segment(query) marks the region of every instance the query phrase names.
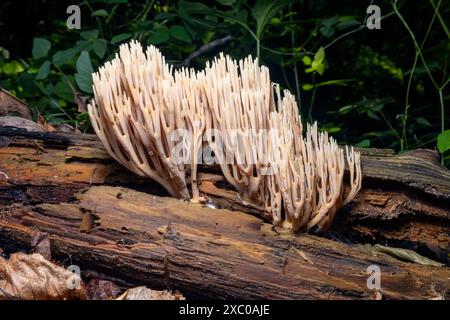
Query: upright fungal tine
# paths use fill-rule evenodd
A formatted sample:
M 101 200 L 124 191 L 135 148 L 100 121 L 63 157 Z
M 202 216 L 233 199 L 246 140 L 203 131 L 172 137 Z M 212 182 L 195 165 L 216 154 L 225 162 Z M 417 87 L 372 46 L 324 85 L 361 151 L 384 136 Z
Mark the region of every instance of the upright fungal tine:
M 280 92 L 279 86 L 270 81 L 268 68 L 259 64 L 258 60 L 248 57 L 239 61 L 222 54 L 200 71 L 185 68 L 175 71 L 168 65 L 159 50 L 152 46 L 148 47 L 145 52 L 137 41 L 120 46 L 119 53 L 93 75 L 94 99 L 87 107 L 94 129 L 113 158 L 133 172 L 150 178 L 161 184 L 172 196 L 200 203 L 201 199 L 197 183 L 197 168 L 206 149 L 212 150 L 226 180 L 237 190 L 241 200 L 259 206 L 264 214 L 272 217 L 273 223 L 291 230 L 326 230 L 330 226 L 337 211 L 353 199 L 361 187 L 362 177 L 359 153 L 348 147 L 342 148 L 325 132 L 318 132 L 317 123 L 307 125 L 304 133 L 295 97 L 287 90 Z M 344 174 L 346 161 L 348 166 L 350 184 L 346 192 L 344 186 Z

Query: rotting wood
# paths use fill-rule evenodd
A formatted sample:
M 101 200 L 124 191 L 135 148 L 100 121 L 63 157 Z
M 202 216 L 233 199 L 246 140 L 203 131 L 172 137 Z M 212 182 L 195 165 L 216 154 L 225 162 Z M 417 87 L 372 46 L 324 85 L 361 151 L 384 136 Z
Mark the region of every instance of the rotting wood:
M 367 267 L 376 263 L 382 270 L 382 286 L 380 293 L 387 299 L 436 299 L 445 297 L 449 294 L 448 281 L 450 271 L 449 267 L 435 267 L 403 262 L 392 257 L 381 253 L 374 254 L 357 247 L 307 234 L 293 235 L 263 222 L 259 218 L 241 212 L 207 208 L 166 197 L 159 197 L 121 187 L 95 186 L 77 194 L 73 203 L 3 207 L 0 223 L 0 245 L 9 250 L 14 250 L 11 245 L 27 249 L 32 232 L 37 229 L 49 233 L 54 258 L 66 260 L 69 255 L 72 263 L 79 264 L 82 270 L 94 270 L 129 282 L 164 289 L 170 276 L 170 286 L 181 291 L 189 298 L 296 299 L 373 299 L 376 293 L 367 288 Z M 87 233 L 78 231 L 87 211 L 95 216 L 95 226 Z
M 171 285 L 196 297 L 222 297 L 263 298 L 257 291 L 267 292 L 269 298 L 353 298 L 370 298 L 372 293 L 365 288 L 362 279 L 367 279 L 365 269 L 369 262 L 380 263 L 393 273 L 383 294 L 391 298 L 435 298 L 448 292 L 448 268 L 428 267 L 399 261 L 382 254 L 376 258 L 349 244 L 368 242 L 386 244 L 413 249 L 433 259 L 449 264 L 450 224 L 450 173 L 436 161 L 436 154 L 428 150 L 420 150 L 397 156 L 391 150 L 363 149 L 362 161 L 364 176 L 363 188 L 355 200 L 338 215 L 330 231 L 320 237 L 288 234 L 261 221 L 258 208 L 242 204 L 237 196 L 214 167 L 203 168 L 200 189 L 210 200 L 209 206 L 243 211 L 252 215 L 227 211 L 228 219 L 222 218 L 224 211 L 198 207 L 174 199 L 157 197 L 165 194 L 159 186 L 145 178 L 130 173 L 112 160 L 95 135 L 56 133 L 40 133 L 5 127 L 0 129 L 0 169 L 9 179 L 0 176 L 0 197 L 1 211 L 0 246 L 10 245 L 18 249 L 27 247 L 31 230 L 37 229 L 51 233 L 52 247 L 63 258 L 69 255 L 87 269 L 122 279 L 128 283 L 157 284 L 163 287 L 165 282 L 164 259 L 168 259 Z M 242 281 L 253 268 L 264 283 L 263 274 L 273 275 L 269 282 L 258 286 L 251 276 L 245 288 L 233 288 L 233 281 Z M 293 289 L 284 287 L 275 278 L 285 276 L 273 271 L 280 267 L 292 272 L 285 278 L 296 284 Z M 132 219 L 122 206 L 134 205 L 134 199 L 128 198 L 131 193 L 141 205 L 134 213 L 136 217 Z M 95 224 L 80 234 L 81 222 L 87 213 L 92 214 Z M 171 255 L 165 257 L 158 241 L 168 241 Z M 170 218 L 171 214 L 179 215 L 185 213 L 207 218 L 205 223 L 194 217 Z M 211 227 L 232 222 L 237 230 L 226 228 L 212 231 Z M 152 201 L 163 201 L 158 210 L 148 213 L 145 207 L 154 205 Z M 226 273 L 232 278 L 230 287 L 217 277 Z M 86 195 L 99 194 L 88 203 L 99 202 L 91 207 L 86 205 Z M 114 189 L 116 199 L 101 197 L 102 191 L 106 195 Z M 194 256 L 195 251 L 201 256 L 202 265 L 197 267 Z M 229 263 L 239 256 L 244 257 L 246 262 L 235 262 L 239 267 Z M 191 282 L 184 279 L 191 272 L 199 277 Z M 103 205 L 111 206 L 105 214 L 97 209 Z M 247 264 L 247 254 L 260 261 Z M 427 284 L 419 288 L 412 284 L 416 280 Z M 246 219 L 251 219 L 253 227 L 244 227 Z M 219 262 L 207 261 L 208 254 Z M 342 273 L 334 269 L 343 263 Z M 191 244 L 201 242 L 200 250 Z M 168 209 L 174 202 L 174 214 Z M 98 187 L 104 185 L 116 186 L 120 188 Z M 281 244 L 292 249 L 279 249 Z M 215 250 L 222 247 L 230 249 L 225 251 Z M 339 276 L 326 277 L 330 272 Z M 410 295 L 401 290 L 408 288 Z M 109 223 L 115 223 L 113 228 L 108 227 Z M 201 223 L 208 225 L 204 231 Z M 203 291 L 203 286 L 213 287 Z M 116 264 L 112 256 L 118 256 Z

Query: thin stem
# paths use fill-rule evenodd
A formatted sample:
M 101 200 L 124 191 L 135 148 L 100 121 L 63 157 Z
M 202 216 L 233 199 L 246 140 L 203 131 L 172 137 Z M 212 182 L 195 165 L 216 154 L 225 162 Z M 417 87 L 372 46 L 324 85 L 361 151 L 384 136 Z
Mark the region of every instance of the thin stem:
M 299 108 L 301 109 L 300 89 L 298 72 L 297 63 L 295 59 L 294 58 L 293 64 L 294 62 L 294 75 L 296 90 L 297 99 Z M 295 50 L 295 34 L 294 29 L 291 24 L 291 44 L 293 50 Z M 292 23 L 292 15 L 290 15 L 289 18 L 291 23 Z M 289 8 L 291 12 L 292 11 L 291 4 Z
M 442 89 L 439 89 L 438 91 L 439 95 L 441 111 L 441 133 L 445 131 L 445 113 L 444 102 Z
M 317 89 L 317 86 L 315 86 L 316 80 L 316 76 L 314 72 L 313 77 L 313 85 L 314 87 L 311 98 L 308 113 L 308 118 L 309 122 L 312 122 L 312 114 L 313 106 Z
M 392 126 L 390 122 L 386 117 L 382 111 L 380 111 L 380 113 L 383 119 L 390 129 L 395 135 L 398 139 L 401 144 L 401 138 L 399 134 L 398 134 L 396 129 Z
M 260 39 L 256 39 L 256 53 L 259 64 L 260 62 Z
M 413 41 L 415 47 L 420 57 L 426 71 L 429 76 L 429 77 L 436 89 L 439 88 L 433 76 L 432 75 L 427 63 L 423 55 L 419 45 L 416 39 L 415 35 L 403 17 L 398 10 L 397 5 L 397 1 L 399 0 L 394 0 L 393 3 L 393 8 L 396 14 L 403 24 L 404 25 Z
M 313 53 L 313 52 L 302 49 L 302 52 L 287 52 L 274 49 L 267 47 L 263 45 L 260 45 L 263 49 L 272 53 L 281 55 L 290 56 L 297 56 L 309 54 L 312 55 Z
M 405 105 L 402 122 L 402 133 L 400 143 L 400 151 L 404 151 L 404 145 L 408 148 L 407 143 L 406 130 L 408 115 L 408 111 L 410 106 L 409 101 L 410 90 L 415 70 L 418 62 L 418 58 L 422 56 L 422 50 L 424 46 L 429 35 L 437 15 L 437 11 L 441 3 L 441 0 L 439 0 L 437 7 L 435 7 L 435 11 L 433 16 L 428 26 L 427 31 L 423 40 L 419 48 L 414 34 L 405 21 L 399 12 L 397 6 L 396 7 L 397 0 L 395 0 L 393 3 L 394 12 L 399 16 L 399 18 L 405 26 L 410 34 L 413 40 L 416 52 L 413 65 L 409 76 L 408 81 L 405 100 Z M 427 63 L 423 60 L 424 66 Z M 430 77 L 432 77 L 430 72 Z
M 281 66 L 282 74 L 284 81 L 285 81 L 288 88 L 291 92 L 293 91 L 291 86 L 288 80 L 286 72 L 284 65 L 284 59 L 283 62 Z
M 358 28 L 349 31 L 343 34 L 336 38 L 332 41 L 323 47 L 326 49 L 331 46 L 335 43 L 343 38 L 347 37 L 347 36 L 359 31 L 360 31 L 366 28 L 367 14 L 364 21 Z M 389 13 L 381 17 L 380 16 L 380 21 L 387 18 L 391 16 L 396 13 L 393 11 Z
M 415 69 L 418 61 L 419 55 L 416 50 L 416 53 L 414 61 L 409 78 L 408 79 L 406 94 L 405 98 L 405 102 L 404 115 L 402 121 L 402 132 L 400 144 L 400 151 L 404 151 L 404 143 L 406 140 L 406 127 L 408 114 L 409 104 L 409 100 L 410 90 L 412 82 Z
M 446 34 L 447 37 L 450 41 L 450 32 L 446 24 L 438 10 L 439 9 L 440 1 L 439 2 L 437 6 L 434 4 L 434 0 L 429 0 L 429 1 L 435 10 L 436 13 L 439 21 Z
M 105 38 L 105 35 L 103 30 L 102 25 L 98 17 L 96 15 L 95 17 L 97 24 L 97 26 L 99 30 L 102 37 L 103 38 Z M 88 8 L 91 12 L 92 15 L 94 12 L 93 8 L 92 8 L 87 0 L 84 0 L 83 2 Z

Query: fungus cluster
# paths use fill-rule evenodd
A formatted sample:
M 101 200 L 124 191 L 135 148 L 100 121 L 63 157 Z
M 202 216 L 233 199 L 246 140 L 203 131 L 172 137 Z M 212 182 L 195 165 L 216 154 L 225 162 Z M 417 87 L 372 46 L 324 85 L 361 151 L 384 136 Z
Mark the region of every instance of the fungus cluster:
M 151 46 L 144 51 L 139 43 L 133 41 L 129 44 L 121 45 L 116 57 L 93 74 L 94 100 L 87 106 L 94 129 L 113 158 L 136 174 L 149 177 L 162 185 L 172 196 L 196 202 L 201 200 L 197 185 L 197 166 L 202 163 L 205 154 L 213 155 L 214 160 L 220 167 L 226 180 L 237 190 L 242 201 L 258 205 L 276 224 L 292 230 L 323 230 L 329 227 L 337 210 L 354 198 L 361 186 L 360 154 L 345 146 L 345 151 L 325 132 L 318 132 L 317 124 L 308 125 L 304 134 L 295 98 L 287 89 L 281 93 L 278 85 L 271 82 L 268 69 L 250 57 L 238 62 L 222 54 L 200 71 L 185 68 L 174 71 L 155 47 Z M 344 172 L 346 161 L 349 168 L 350 187 L 344 191 Z M 187 180 L 190 175 L 191 192 L 189 192 Z

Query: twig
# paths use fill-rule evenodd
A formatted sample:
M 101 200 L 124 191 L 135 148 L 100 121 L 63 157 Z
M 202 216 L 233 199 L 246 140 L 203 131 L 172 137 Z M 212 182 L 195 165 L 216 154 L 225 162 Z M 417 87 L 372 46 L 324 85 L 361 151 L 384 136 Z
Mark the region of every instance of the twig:
M 234 38 L 230 35 L 228 35 L 224 37 L 219 39 L 214 40 L 204 45 L 203 45 L 197 50 L 192 53 L 181 63 L 174 66 L 175 68 L 188 67 L 189 67 L 192 61 L 193 60 L 204 54 L 212 49 L 217 47 L 222 46 L 231 41 Z

